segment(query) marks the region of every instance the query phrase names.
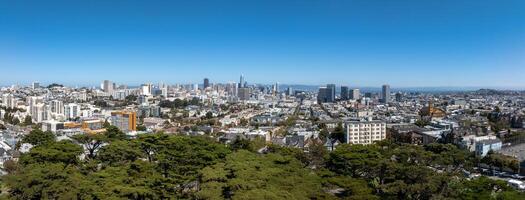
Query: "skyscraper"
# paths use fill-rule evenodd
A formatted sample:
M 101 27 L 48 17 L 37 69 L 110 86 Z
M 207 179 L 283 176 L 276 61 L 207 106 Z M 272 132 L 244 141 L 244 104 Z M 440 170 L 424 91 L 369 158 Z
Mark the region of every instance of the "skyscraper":
M 209 87 L 210 86 L 209 83 L 209 79 L 208 78 L 204 78 L 203 87 L 203 89 L 205 89 Z
M 112 82 L 108 80 L 104 80 L 101 86 L 101 88 L 104 92 L 109 93 L 113 92 L 114 88 L 114 83 L 112 83 Z
M 335 102 L 335 84 L 327 84 L 327 86 L 325 87 L 320 87 L 319 90 L 317 98 L 319 104 L 320 103 Z
M 41 87 L 40 86 L 39 82 L 33 82 L 32 85 L 32 89 L 36 89 Z
M 238 88 L 238 98 L 241 100 L 249 100 L 250 98 L 250 88 L 244 87 L 242 88 Z
M 341 86 L 341 99 L 344 100 L 348 100 L 350 95 L 349 94 L 349 87 L 347 86 Z
M 292 96 L 293 94 L 293 90 L 291 86 L 288 86 L 286 93 L 288 96 Z
M 335 102 L 336 86 L 335 84 L 327 84 L 327 89 L 329 90 L 328 93 L 329 91 L 328 96 L 328 102 Z
M 382 100 L 381 102 L 386 104 L 389 103 L 390 99 L 390 86 L 386 84 L 382 86 L 382 93 L 381 98 L 382 96 Z
M 152 95 L 153 87 L 154 86 L 150 83 L 145 83 L 147 84 L 143 84 L 141 87 L 142 96 L 143 95 L 148 95 L 146 96 Z
M 317 101 L 319 104 L 328 102 L 328 97 L 329 89 L 326 87 L 320 87 L 317 95 Z
M 245 83 L 244 79 L 244 75 L 241 74 L 239 83 L 238 88 L 243 88 Z
M 352 100 L 356 100 L 360 99 L 360 90 L 358 89 L 352 89 L 350 93 L 350 97 Z
M 275 95 L 279 93 L 279 83 L 278 82 L 274 84 L 273 89 L 273 95 Z

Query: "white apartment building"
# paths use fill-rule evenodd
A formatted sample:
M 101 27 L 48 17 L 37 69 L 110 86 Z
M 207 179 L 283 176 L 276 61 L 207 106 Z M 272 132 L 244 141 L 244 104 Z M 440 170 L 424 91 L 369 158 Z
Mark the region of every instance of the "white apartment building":
M 30 111 L 31 117 L 33 122 L 38 123 L 48 119 L 48 114 L 49 114 L 46 110 L 46 105 L 42 103 L 38 103 L 32 106 L 31 107 L 31 113 Z
M 64 107 L 64 111 L 66 118 L 73 119 L 77 118 L 75 117 L 80 117 L 81 112 L 80 109 L 80 105 L 73 103 L 69 103 Z
M 13 96 L 15 95 L 9 94 L 3 94 L 2 97 L 2 105 L 6 107 L 7 108 L 13 108 L 17 107 L 17 99 Z
M 55 114 L 64 114 L 64 103 L 62 101 L 58 100 L 55 100 L 51 101 L 51 112 Z
M 344 123 L 346 126 L 346 131 L 347 143 L 358 144 L 371 144 L 375 141 L 382 140 L 386 138 L 386 123 L 381 121 L 354 121 Z

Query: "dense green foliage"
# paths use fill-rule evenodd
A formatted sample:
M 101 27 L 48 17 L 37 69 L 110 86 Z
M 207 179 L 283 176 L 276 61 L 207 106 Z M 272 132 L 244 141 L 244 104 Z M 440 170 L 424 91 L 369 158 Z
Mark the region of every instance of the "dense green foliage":
M 114 127 L 108 125 L 106 134 L 73 136 L 73 141 L 56 141 L 48 133 L 37 130 L 33 131 L 22 140 L 35 145 L 28 153 L 22 154 L 18 162 L 8 162 L 7 174 L 2 181 L 8 192 L 4 197 L 11 199 L 524 199 L 524 194 L 513 190 L 501 181 L 495 181 L 484 177 L 471 180 L 464 179 L 461 170 L 470 168 L 478 162 L 472 155 L 451 145 L 435 144 L 425 146 L 401 145 L 385 142 L 369 145 L 340 145 L 335 151 L 328 153 L 321 142 L 315 140 L 306 152 L 300 149 L 269 145 L 264 149 L 264 140 L 259 139 L 255 141 L 240 140 L 228 146 L 218 143 L 207 137 L 196 137 L 161 134 L 146 134 L 130 139 Z
M 30 133 L 26 135 L 22 138 L 21 143 L 28 143 L 34 145 L 40 145 L 50 143 L 54 141 L 55 141 L 55 136 L 52 132 L 48 131 L 44 132 L 39 129 L 35 129 L 31 131 L 30 132 Z
M 179 109 L 184 108 L 189 105 L 199 105 L 199 100 L 198 98 L 194 98 L 190 100 L 189 101 L 185 99 L 175 99 L 174 101 L 164 100 L 163 100 L 159 102 L 159 106 L 165 108 L 174 108 Z
M 225 161 L 203 169 L 201 178 L 202 182 L 201 189 L 197 194 L 198 199 L 220 199 L 224 198 L 239 199 L 310 199 L 317 197 L 323 193 L 320 178 L 316 175 L 303 168 L 301 163 L 292 157 L 272 153 L 264 155 L 259 155 L 245 150 L 241 150 L 228 156 Z

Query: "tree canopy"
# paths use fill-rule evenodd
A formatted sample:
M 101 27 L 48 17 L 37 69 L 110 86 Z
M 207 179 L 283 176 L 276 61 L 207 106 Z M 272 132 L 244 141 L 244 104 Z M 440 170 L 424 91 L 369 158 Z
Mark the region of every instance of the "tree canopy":
M 334 151 L 327 153 L 321 141 L 314 141 L 307 151 L 268 144 L 264 149 L 264 140 L 249 141 L 241 140 L 228 146 L 217 142 L 212 138 L 200 136 L 182 136 L 159 133 L 138 135 L 134 138 L 129 138 L 115 127 L 108 126 L 106 134 L 73 136 L 73 140 L 55 141 L 54 135 L 36 129 L 25 136 L 24 141 L 35 145 L 30 151 L 21 155 L 18 162 L 8 161 L 6 170 L 9 174 L 1 179 L 8 192 L 4 197 L 11 199 L 523 199 L 524 195 L 507 186 L 505 182 L 492 180 L 484 177 L 470 180 L 462 177 L 461 170 L 474 165 L 477 161 L 471 154 L 452 145 L 434 144 L 425 146 L 401 145 L 385 141 L 370 145 L 340 144 Z

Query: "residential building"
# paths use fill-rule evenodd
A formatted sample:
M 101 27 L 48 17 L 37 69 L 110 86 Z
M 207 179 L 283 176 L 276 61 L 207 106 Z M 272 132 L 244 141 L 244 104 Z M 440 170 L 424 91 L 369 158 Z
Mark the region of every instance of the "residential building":
M 111 124 L 117 127 L 122 131 L 125 132 L 129 132 L 136 131 L 137 117 L 137 116 L 136 112 L 128 111 L 118 111 L 114 112 L 111 112 Z
M 372 144 L 373 142 L 382 140 L 386 138 L 386 123 L 381 121 L 375 121 L 369 120 L 371 121 L 353 121 L 345 122 L 346 128 L 346 137 L 347 143 L 358 144 Z
M 487 155 L 489 151 L 496 151 L 501 150 L 502 146 L 502 141 L 498 139 L 490 139 L 486 140 L 483 140 L 476 143 L 475 150 L 475 154 L 479 156 L 483 157 Z
M 104 92 L 109 93 L 113 92 L 114 88 L 114 83 L 112 83 L 112 82 L 108 80 L 104 80 L 101 86 L 101 88 Z
M 69 119 L 74 119 L 78 117 L 80 117 L 80 105 L 74 103 L 70 103 L 65 106 L 64 107 L 64 115 Z

